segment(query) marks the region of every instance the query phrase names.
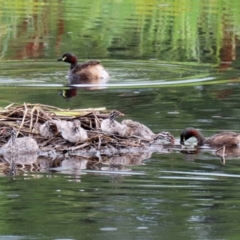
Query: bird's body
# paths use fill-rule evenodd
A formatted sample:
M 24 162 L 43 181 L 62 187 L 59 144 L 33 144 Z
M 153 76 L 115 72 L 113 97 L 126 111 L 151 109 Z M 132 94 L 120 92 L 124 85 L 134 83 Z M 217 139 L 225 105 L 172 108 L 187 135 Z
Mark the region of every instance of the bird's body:
M 6 130 L 10 133 L 10 138 L 7 143 L 0 147 L 0 154 L 3 155 L 4 160 L 10 165 L 10 170 L 9 174 L 14 175 L 16 174 L 16 166 L 17 164 L 26 165 L 24 164 L 30 165 L 36 162 L 38 154 L 39 148 L 38 144 L 37 144 L 36 140 L 30 137 L 21 137 L 17 138 L 17 130 L 15 129 L 11 129 L 11 128 Z
M 129 120 L 123 120 L 122 122 L 123 128 L 122 126 L 123 131 L 122 135 L 125 137 L 129 137 L 133 136 L 138 137 L 144 140 L 149 141 L 150 141 L 155 144 L 159 144 L 170 143 L 174 144 L 175 141 L 173 135 L 168 132 L 161 132 L 157 134 L 154 133 L 146 126 L 145 125 L 135 121 Z
M 40 126 L 39 131 L 42 136 L 46 138 L 50 138 L 53 137 L 59 133 L 60 133 L 62 137 L 72 143 L 81 142 L 85 141 L 88 137 L 86 130 L 81 127 L 81 123 L 80 120 L 75 119 L 77 120 L 70 121 L 62 120 L 49 120 L 42 125 Z
M 171 133 L 167 132 L 161 132 L 157 134 L 155 134 L 153 141 L 153 143 L 158 144 L 173 144 L 175 143 L 175 139 L 173 135 Z
M 101 130 L 106 133 L 111 134 L 116 134 L 122 136 L 123 127 L 122 124 L 116 121 L 115 118 L 122 116 L 124 116 L 124 114 L 116 110 L 110 111 L 109 118 L 102 120 L 101 125 Z
M 211 147 L 224 147 L 222 146 L 229 147 L 236 147 L 239 145 L 240 141 L 240 133 L 230 132 L 222 132 L 214 135 L 208 138 L 206 138 L 197 130 L 193 128 L 187 128 L 183 130 L 180 136 L 180 143 L 183 144 L 184 144 L 185 141 L 192 137 L 194 137 L 197 139 L 198 145 L 199 146 L 205 145 L 209 145 Z
M 79 64 L 76 56 L 70 53 L 65 53 L 62 57 L 57 60 L 58 61 L 63 61 L 69 63 L 70 63 L 70 68 L 68 72 L 68 77 L 70 85 L 71 84 L 89 84 L 87 83 L 93 84 L 97 84 L 107 82 L 109 78 L 109 74 L 101 64 L 99 61 L 93 60 Z
M 51 138 L 55 136 L 58 132 L 58 130 L 57 126 L 58 120 L 49 120 L 44 123 L 45 124 L 40 125 L 39 130 L 40 134 L 45 138 Z
M 79 120 L 69 121 L 62 120 L 60 124 L 58 124 L 58 128 L 60 133 L 61 133 L 62 137 L 70 142 L 74 143 L 81 142 L 85 141 L 88 137 L 86 130 L 81 127 L 81 124 Z
M 122 123 L 123 127 L 123 131 L 122 135 L 126 137 L 135 136 L 142 138 L 143 140 L 147 140 L 148 141 L 153 140 L 153 139 L 155 135 L 148 127 L 138 122 L 127 119 L 128 120 L 123 120 Z
M 27 154 L 31 153 L 36 152 L 39 150 L 38 144 L 37 144 L 36 140 L 30 137 L 20 137 L 22 138 L 17 138 L 13 140 L 11 139 L 5 144 L 1 147 L 1 150 L 4 150 L 4 152 L 14 152 L 17 154 Z

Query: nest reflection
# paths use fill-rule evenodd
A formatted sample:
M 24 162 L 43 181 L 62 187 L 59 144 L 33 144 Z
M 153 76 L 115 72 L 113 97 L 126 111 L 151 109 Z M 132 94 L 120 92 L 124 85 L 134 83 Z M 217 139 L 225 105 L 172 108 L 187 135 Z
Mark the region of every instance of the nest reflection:
M 68 154 L 59 158 L 53 159 L 47 158 L 43 156 L 39 156 L 37 153 L 33 154 L 23 154 L 19 155 L 9 152 L 0 158 L 0 168 L 4 174 L 18 174 L 22 172 L 40 172 L 44 173 L 51 172 L 58 172 L 66 174 L 80 175 L 82 172 L 82 170 L 101 170 L 101 172 L 108 171 L 131 171 L 131 166 L 143 164 L 143 160 L 151 158 L 153 152 L 133 153 L 128 153 L 110 156 L 103 155 L 100 160 L 99 157 L 83 157 L 78 156 L 72 157 L 68 155 Z

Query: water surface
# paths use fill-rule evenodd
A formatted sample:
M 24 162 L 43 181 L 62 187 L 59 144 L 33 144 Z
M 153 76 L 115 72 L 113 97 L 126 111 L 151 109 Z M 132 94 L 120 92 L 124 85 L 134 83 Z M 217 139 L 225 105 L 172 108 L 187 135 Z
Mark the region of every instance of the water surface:
M 238 12 L 240 5 L 239 1 L 153 1 L 111 1 L 99 0 L 95 2 L 71 0 L 53 1 L 22 0 L 13 2 L 1 1 L 2 6 L 0 12 L 0 87 L 1 91 L 0 104 L 1 108 L 10 104 L 38 103 L 73 109 L 106 107 L 108 110 L 117 109 L 125 113 L 125 117 L 144 123 L 155 132 L 170 131 L 179 141 L 179 134 L 183 128 L 192 126 L 200 129 L 206 137 L 223 130 L 239 131 L 239 97 L 239 46 L 240 20 Z M 178 148 L 166 153 L 150 153 L 106 159 L 105 163 L 90 164 L 85 160 L 67 159 L 57 168 L 42 172 L 22 170 L 17 176 L 9 177 L 3 171 L 0 179 L 1 213 L 1 222 L 0 239 L 174 239 L 178 238 L 191 239 L 237 239 L 239 231 L 239 151 L 228 153 L 225 164 L 209 149 L 187 152 Z M 81 62 L 90 59 L 99 59 L 110 73 L 111 77 L 109 83 L 99 86 L 67 86 L 66 72 L 69 66 L 65 63 L 55 61 L 65 52 L 74 52 Z

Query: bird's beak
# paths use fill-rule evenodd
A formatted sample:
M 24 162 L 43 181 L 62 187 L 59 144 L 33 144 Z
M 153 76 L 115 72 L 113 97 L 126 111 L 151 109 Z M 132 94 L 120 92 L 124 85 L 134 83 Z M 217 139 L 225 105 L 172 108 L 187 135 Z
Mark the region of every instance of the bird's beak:
M 63 61 L 67 58 L 65 57 L 57 59 L 57 61 Z
M 119 117 L 120 116 L 124 116 L 124 113 L 120 113 Z
M 180 144 L 184 145 L 185 139 L 181 139 L 180 142 Z

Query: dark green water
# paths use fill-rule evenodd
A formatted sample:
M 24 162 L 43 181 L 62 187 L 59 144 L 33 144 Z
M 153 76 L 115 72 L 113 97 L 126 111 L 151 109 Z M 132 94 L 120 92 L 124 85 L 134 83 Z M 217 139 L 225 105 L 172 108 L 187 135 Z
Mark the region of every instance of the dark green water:
M 4 107 L 13 102 L 20 104 L 24 102 L 46 104 L 64 108 L 92 108 L 105 107 L 109 110 L 117 109 L 125 113 L 125 118 L 130 118 L 145 124 L 155 132 L 166 130 L 171 132 L 178 141 L 181 130 L 190 126 L 200 129 L 204 135 L 209 136 L 217 132 L 225 130 L 239 131 L 240 112 L 239 107 L 240 92 L 239 87 L 239 51 L 240 18 L 238 12 L 240 1 L 154 1 L 110 1 L 100 0 L 94 2 L 73 0 L 51 1 L 0 1 L 2 8 L 0 16 L 0 106 Z M 109 164 L 100 165 L 89 171 L 86 159 L 81 161 L 71 160 L 78 166 L 66 168 L 70 160 L 64 162 L 65 166 L 50 173 L 26 172 L 11 178 L 1 174 L 0 183 L 0 239 L 153 239 L 239 239 L 239 220 L 240 152 L 228 153 L 225 166 L 211 151 L 204 149 L 197 153 L 185 154 L 176 149 L 168 153 L 148 153 L 108 159 Z M 105 86 L 80 86 L 76 89 L 67 87 L 66 73 L 68 68 L 67 64 L 55 61 L 64 53 L 69 51 L 75 53 L 81 62 L 87 59 L 100 59 L 111 75 L 110 81 Z M 67 89 L 69 98 L 63 98 L 60 93 Z

